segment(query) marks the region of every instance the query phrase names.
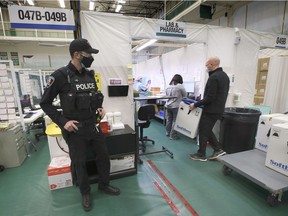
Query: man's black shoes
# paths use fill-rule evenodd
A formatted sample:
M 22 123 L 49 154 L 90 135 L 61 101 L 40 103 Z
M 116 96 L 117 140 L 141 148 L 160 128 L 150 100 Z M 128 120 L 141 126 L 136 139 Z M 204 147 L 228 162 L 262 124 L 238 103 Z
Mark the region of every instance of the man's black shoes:
M 82 195 L 82 203 L 83 209 L 87 212 L 91 210 L 92 208 L 91 201 L 91 197 L 90 193 L 88 194 Z
M 209 157 L 209 160 L 214 160 L 221 156 L 226 154 L 226 152 L 225 152 L 221 149 L 217 151 L 213 151 L 215 152 Z
M 98 187 L 99 191 L 100 191 L 107 194 L 114 195 L 119 195 L 120 193 L 120 189 L 117 188 L 110 185 L 108 186 L 100 186 Z M 87 212 L 92 210 L 91 196 L 89 192 L 88 194 L 86 194 L 82 195 L 82 203 L 83 209 Z
M 98 187 L 99 191 L 100 191 L 107 194 L 114 195 L 120 195 L 120 189 L 116 187 L 114 187 L 110 185 L 106 186 L 100 186 Z

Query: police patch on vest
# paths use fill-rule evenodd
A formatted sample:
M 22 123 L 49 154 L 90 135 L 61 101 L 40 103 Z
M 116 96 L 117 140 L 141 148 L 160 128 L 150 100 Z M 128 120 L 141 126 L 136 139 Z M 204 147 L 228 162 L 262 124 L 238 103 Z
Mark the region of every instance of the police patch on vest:
M 54 84 L 55 78 L 52 76 L 50 76 L 47 81 L 47 82 L 46 88 L 50 88 L 48 87 L 52 86 L 53 82 Z
M 81 84 L 77 84 L 75 85 L 76 89 L 77 92 L 83 90 L 81 91 L 85 90 L 84 91 L 90 90 L 94 90 L 95 88 L 95 87 L 94 83 L 79 83 Z

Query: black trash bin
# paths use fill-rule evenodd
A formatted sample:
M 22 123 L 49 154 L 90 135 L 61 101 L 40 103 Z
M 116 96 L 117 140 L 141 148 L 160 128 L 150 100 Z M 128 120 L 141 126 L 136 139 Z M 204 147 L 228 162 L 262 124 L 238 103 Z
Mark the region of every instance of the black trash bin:
M 230 107 L 225 109 L 221 122 L 220 127 L 220 133 L 219 140 L 222 146 L 223 150 L 227 153 L 234 153 L 253 149 L 255 142 L 255 137 L 257 132 L 259 117 L 261 115 L 260 111 L 254 109 L 244 108 Z

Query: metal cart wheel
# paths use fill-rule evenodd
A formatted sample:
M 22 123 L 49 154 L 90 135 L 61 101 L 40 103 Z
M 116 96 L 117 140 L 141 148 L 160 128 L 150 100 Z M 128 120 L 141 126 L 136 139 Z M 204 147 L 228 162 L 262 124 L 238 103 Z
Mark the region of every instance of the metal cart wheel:
M 139 145 L 139 150 L 143 151 L 141 152 L 144 153 L 145 153 L 146 149 L 146 146 L 145 145 L 141 145 L 140 147 Z
M 139 157 L 138 159 L 138 163 L 142 165 L 143 164 L 143 160 Z
M 278 199 L 278 195 L 274 194 L 270 194 L 267 198 L 267 200 L 266 200 L 268 204 L 272 207 L 275 207 L 279 205 L 280 203 L 280 201 Z
M 223 165 L 222 171 L 225 176 L 231 175 L 231 174 L 233 170 L 225 165 Z
M 0 165 L 0 172 L 4 171 L 5 167 L 2 165 Z

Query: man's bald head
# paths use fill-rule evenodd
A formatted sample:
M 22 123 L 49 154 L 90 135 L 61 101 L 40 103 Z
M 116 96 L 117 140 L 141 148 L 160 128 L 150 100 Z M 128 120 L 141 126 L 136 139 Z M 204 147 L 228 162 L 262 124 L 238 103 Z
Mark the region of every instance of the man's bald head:
M 215 57 L 211 57 L 207 60 L 206 64 L 206 68 L 207 67 L 209 71 L 213 71 L 219 67 L 220 63 L 220 59 L 218 57 L 214 56 Z

